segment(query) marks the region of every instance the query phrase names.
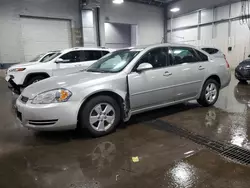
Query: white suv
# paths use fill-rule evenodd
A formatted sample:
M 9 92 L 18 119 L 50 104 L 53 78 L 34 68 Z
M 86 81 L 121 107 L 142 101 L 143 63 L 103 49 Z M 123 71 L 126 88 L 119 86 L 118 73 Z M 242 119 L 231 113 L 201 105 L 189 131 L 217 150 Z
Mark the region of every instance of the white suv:
M 73 48 L 60 51 L 54 52 L 54 54 L 40 61 L 18 64 L 10 67 L 7 71 L 5 80 L 9 83 L 9 88 L 15 93 L 20 95 L 22 88 L 24 88 L 31 84 L 50 77 L 55 76 L 64 75 L 77 72 L 83 70 L 87 68 L 103 56 L 113 51 L 109 49 L 97 48 L 87 48 L 81 47 L 79 48 Z

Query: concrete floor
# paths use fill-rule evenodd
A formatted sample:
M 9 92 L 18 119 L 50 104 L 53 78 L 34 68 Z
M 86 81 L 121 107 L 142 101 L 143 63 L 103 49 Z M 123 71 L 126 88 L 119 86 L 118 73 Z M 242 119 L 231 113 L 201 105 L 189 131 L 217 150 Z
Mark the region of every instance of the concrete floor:
M 240 187 L 238 188 L 250 187 L 250 167 L 239 164 L 224 158 L 213 152 L 189 140 L 163 130 L 156 129 L 150 122 L 155 119 L 160 119 L 168 122 L 178 127 L 182 127 L 204 136 L 250 149 L 249 137 L 250 133 L 249 125 L 250 117 L 250 85 L 241 85 L 233 78 L 231 85 L 223 90 L 215 107 L 205 108 L 201 107 L 194 102 L 174 106 L 136 116 L 128 123 L 119 127 L 115 133 L 101 138 L 94 139 L 87 135 L 79 135 L 76 131 L 36 133 L 21 127 L 15 117 L 12 106 L 13 102 L 11 94 L 3 78 L 0 78 L 0 188 L 89 188 L 118 187 L 122 188 L 147 187 L 171 187 L 185 188 L 194 187 L 201 188 L 206 187 L 223 188 Z

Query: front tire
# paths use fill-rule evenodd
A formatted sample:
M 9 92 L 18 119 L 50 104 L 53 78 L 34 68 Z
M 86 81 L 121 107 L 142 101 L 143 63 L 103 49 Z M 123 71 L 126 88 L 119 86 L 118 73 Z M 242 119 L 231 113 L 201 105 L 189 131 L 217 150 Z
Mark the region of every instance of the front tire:
M 203 86 L 203 88 L 200 97 L 197 101 L 199 104 L 205 107 L 211 106 L 215 104 L 218 98 L 219 94 L 219 83 L 213 79 L 208 79 Z
M 116 100 L 111 97 L 107 96 L 98 96 L 89 100 L 81 109 L 79 115 L 79 127 L 82 131 L 84 127 L 85 128 L 90 132 L 92 136 L 96 137 L 100 137 L 101 136 L 106 135 L 114 131 L 118 124 L 119 124 L 121 116 L 120 108 Z

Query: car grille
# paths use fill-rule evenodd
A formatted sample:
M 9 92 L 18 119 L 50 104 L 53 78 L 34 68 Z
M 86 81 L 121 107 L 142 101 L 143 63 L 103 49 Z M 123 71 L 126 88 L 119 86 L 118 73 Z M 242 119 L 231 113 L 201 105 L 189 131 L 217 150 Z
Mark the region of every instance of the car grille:
M 250 76 L 250 70 L 248 69 L 249 70 L 243 69 L 239 70 L 241 71 L 236 71 L 236 72 L 244 77 L 249 78 Z
M 41 126 L 51 125 L 55 124 L 58 120 L 59 119 L 55 119 L 53 120 L 30 120 L 28 121 L 30 125 Z
M 28 103 L 26 102 L 30 99 L 27 97 L 23 96 L 22 95 L 20 100 L 24 103 Z

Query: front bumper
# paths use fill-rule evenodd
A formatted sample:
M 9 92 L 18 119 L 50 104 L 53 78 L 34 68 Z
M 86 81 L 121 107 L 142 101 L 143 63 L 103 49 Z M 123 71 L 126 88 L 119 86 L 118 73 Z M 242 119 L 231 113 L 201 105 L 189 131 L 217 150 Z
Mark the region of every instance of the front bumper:
M 13 78 L 14 80 L 14 76 L 11 75 L 9 76 L 10 75 L 6 76 L 5 80 L 8 82 L 8 88 L 13 92 L 18 95 L 22 94 L 21 93 L 21 86 L 17 85 L 14 81 Z
M 237 79 L 244 80 L 250 80 L 250 69 L 241 69 L 241 70 L 237 67 L 235 70 L 235 76 Z
M 79 107 L 78 103 L 74 102 L 74 101 L 62 103 L 46 104 L 32 104 L 30 99 L 26 102 L 21 100 L 22 96 L 21 96 L 17 99 L 16 106 L 16 114 L 18 118 L 21 122 L 24 127 L 35 130 L 40 131 L 52 131 L 69 130 L 74 129 L 76 128 L 77 120 L 77 116 Z

